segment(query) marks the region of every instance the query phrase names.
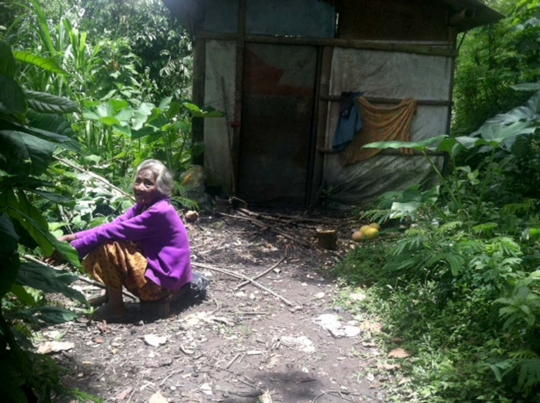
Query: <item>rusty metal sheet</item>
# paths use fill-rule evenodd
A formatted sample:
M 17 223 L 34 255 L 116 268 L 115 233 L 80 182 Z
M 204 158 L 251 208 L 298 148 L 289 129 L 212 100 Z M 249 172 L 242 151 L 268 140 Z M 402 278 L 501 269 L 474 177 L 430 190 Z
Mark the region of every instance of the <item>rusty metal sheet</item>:
M 300 204 L 305 202 L 312 123 L 317 52 L 316 47 L 258 44 L 248 44 L 244 61 L 243 101 L 238 180 L 238 192 L 240 197 L 251 202 L 264 202 L 279 201 Z
M 447 25 L 449 8 L 443 1 L 423 0 L 387 0 L 383 1 L 363 0 L 343 0 L 338 27 L 338 36 L 342 38 L 356 38 L 370 40 L 404 40 L 427 41 L 445 41 L 449 39 Z

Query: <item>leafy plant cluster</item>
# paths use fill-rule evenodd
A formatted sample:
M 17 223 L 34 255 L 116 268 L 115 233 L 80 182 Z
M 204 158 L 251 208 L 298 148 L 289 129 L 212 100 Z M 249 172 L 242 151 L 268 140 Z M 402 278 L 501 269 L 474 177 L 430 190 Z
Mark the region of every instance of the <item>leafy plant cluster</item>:
M 0 21 L 0 221 L 0 300 L 0 389 L 9 402 L 50 401 L 62 392 L 58 366 L 49 358 L 33 353 L 32 338 L 40 327 L 76 318 L 76 314 L 51 302 L 50 295 L 60 293 L 86 305 L 85 297 L 68 286 L 78 278 L 73 273 L 45 267 L 34 258 L 50 256 L 56 249 L 75 268 L 81 268 L 76 253 L 69 245 L 55 240 L 60 234 L 92 227 L 109 220 L 132 204 L 132 198 L 128 192 L 134 167 L 144 159 L 155 158 L 164 161 L 177 177 L 189 167 L 193 146 L 191 142 L 191 116 L 208 118 L 222 115 L 217 111 L 202 109 L 187 100 L 191 65 L 190 42 L 184 31 L 174 25 L 158 1 L 128 2 L 30 0 L 25 2 L 2 3 Z M 178 182 L 172 200 L 180 207 L 198 208 Z
M 6 27 L 5 38 L 16 49 L 28 49 L 27 55 L 42 54 L 41 62 L 50 68 L 42 69 L 32 64 L 25 65 L 17 74 L 28 90 L 43 91 L 74 100 L 78 110 L 69 117 L 74 133 L 81 145 L 78 153 L 60 152 L 51 167 L 55 174 L 55 185 L 60 193 L 75 200 L 75 209 L 66 209 L 53 203 L 39 202 L 50 222 L 70 222 L 72 230 L 98 224 L 114 213 L 118 213 L 130 203 L 130 197 L 123 189 L 129 189 L 133 167 L 145 159 L 154 158 L 164 161 L 178 178 L 190 166 L 192 155 L 203 151 L 191 143 L 191 118 L 220 116 L 219 112 L 203 110 L 183 97 L 189 95 L 191 48 L 189 37 L 171 18 L 158 0 L 115 2 L 96 0 L 31 0 L 27 2 L 13 2 L 11 7 L 21 14 Z M 197 204 L 188 197 L 185 189 L 178 184 L 174 199 L 181 207 L 198 208 Z
M 60 293 L 83 304 L 87 303 L 84 295 L 69 286 L 78 277 L 65 270 L 56 270 L 35 262 L 28 254 L 50 256 L 56 249 L 75 267 L 80 267 L 76 252 L 67 244 L 58 242 L 50 232 L 46 218 L 35 205 L 38 198 L 63 205 L 67 205 L 72 202 L 53 191 L 54 184 L 48 180 L 49 168 L 56 150 L 64 149 L 76 152 L 80 147 L 71 130 L 69 123 L 63 115 L 77 111 L 77 105 L 68 99 L 24 89 L 16 79 L 16 61 L 33 64 L 45 69 L 53 69 L 41 57 L 22 52 L 13 53 L 10 46 L 0 40 L 0 145 L 0 239 L 0 260 L 2 264 L 0 268 L 0 388 L 5 401 L 23 402 L 39 400 L 45 402 L 63 392 L 58 376 L 58 368 L 50 358 L 34 353 L 31 341 L 33 331 L 44 325 L 60 323 L 74 319 L 77 315 L 72 311 L 47 303 L 47 294 Z
M 388 347 L 397 347 L 393 341 L 396 335 L 403 339 L 404 346 L 414 356 L 402 365 L 413 380 L 403 385 L 402 393 L 417 402 L 512 401 L 537 402 L 540 385 L 540 229 L 539 203 L 529 189 L 514 186 L 512 178 L 523 173 L 523 141 L 537 141 L 540 131 L 540 91 L 523 105 L 489 119 L 476 131 L 467 136 L 450 137 L 445 135 L 414 143 L 392 142 L 373 143 L 365 147 L 382 148 L 410 147 L 423 154 L 439 179 L 439 185 L 429 190 L 418 185 L 404 191 L 390 192 L 382 196 L 373 209 L 364 213 L 365 220 L 382 222 L 386 237 L 357 248 L 337 267 L 337 274 L 351 283 L 368 286 L 375 300 L 364 307 L 385 317 L 392 332 L 387 338 Z M 441 175 L 441 163 L 430 151 L 446 153 L 452 168 L 448 175 Z
M 517 84 L 538 82 L 540 78 L 540 44 L 538 40 L 540 33 L 540 4 L 538 0 L 488 0 L 488 4 L 508 16 L 498 23 L 484 26 L 466 33 L 460 49 L 460 55 L 457 61 L 457 67 L 454 92 L 455 111 L 452 132 L 457 135 L 464 135 L 474 132 L 489 118 L 523 104 L 527 98 L 526 93 L 516 93 L 511 87 Z

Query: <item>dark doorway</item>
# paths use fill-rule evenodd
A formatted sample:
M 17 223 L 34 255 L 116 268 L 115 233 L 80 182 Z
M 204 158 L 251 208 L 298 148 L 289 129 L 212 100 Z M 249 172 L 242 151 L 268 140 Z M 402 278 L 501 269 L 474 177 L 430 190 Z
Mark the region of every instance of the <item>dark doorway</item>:
M 238 195 L 244 200 L 257 203 L 281 202 L 301 205 L 305 202 L 312 128 L 314 93 L 317 59 L 317 47 L 301 46 L 258 44 L 246 44 L 244 56 L 244 71 L 242 103 L 242 126 L 241 130 L 238 181 Z

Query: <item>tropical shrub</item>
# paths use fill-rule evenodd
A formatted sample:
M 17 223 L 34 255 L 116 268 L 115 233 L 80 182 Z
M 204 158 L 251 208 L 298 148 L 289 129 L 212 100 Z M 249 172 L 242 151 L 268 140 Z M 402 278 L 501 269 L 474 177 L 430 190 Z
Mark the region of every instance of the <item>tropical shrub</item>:
M 10 401 L 23 402 L 36 397 L 41 401 L 51 401 L 52 396 L 61 392 L 58 376 L 58 369 L 52 360 L 31 352 L 30 329 L 46 324 L 54 324 L 74 319 L 77 315 L 72 311 L 47 304 L 46 294 L 51 293 L 61 293 L 82 303 L 86 303 L 85 296 L 68 286 L 78 277 L 66 271 L 58 271 L 33 262 L 26 254 L 37 254 L 49 256 L 56 250 L 75 267 L 80 267 L 76 251 L 68 244 L 59 242 L 49 231 L 48 223 L 34 204 L 36 199 L 46 199 L 62 205 L 68 205 L 72 201 L 55 193 L 51 183 L 46 180 L 46 173 L 57 149 L 79 151 L 79 145 L 73 136 L 69 123 L 62 114 L 78 111 L 77 106 L 70 100 L 45 93 L 25 90 L 18 84 L 16 59 L 21 62 L 30 63 L 48 71 L 62 71 L 49 60 L 24 52 L 12 52 L 11 47 L 4 42 L 0 42 L 0 230 L 2 242 L 0 246 L 0 297 L 2 302 L 0 308 L 0 386 L 4 397 Z
M 466 33 L 460 51 L 456 71 L 454 94 L 455 110 L 452 132 L 456 135 L 466 135 L 476 130 L 489 118 L 524 103 L 529 96 L 524 93 L 518 93 L 511 87 L 516 84 L 536 82 L 540 81 L 540 72 L 538 65 L 540 46 L 537 39 L 540 34 L 540 9 L 538 0 L 492 0 L 487 3 L 505 14 L 507 18 L 496 24 L 484 26 Z
M 540 385 L 540 346 L 538 342 L 540 306 L 540 270 L 538 201 L 532 198 L 536 171 L 526 163 L 524 147 L 537 139 L 540 122 L 539 91 L 526 104 L 489 119 L 469 136 L 441 136 L 424 141 L 405 144 L 401 142 L 373 143 L 365 147 L 380 148 L 412 148 L 424 155 L 439 178 L 439 185 L 431 190 L 417 186 L 398 192 L 390 192 L 382 196 L 373 209 L 364 213 L 364 218 L 383 222 L 382 238 L 362 245 L 347 256 L 335 272 L 351 283 L 369 286 L 376 300 L 362 307 L 385 317 L 391 329 L 387 345 L 394 348 L 392 337 L 403 339 L 403 346 L 415 356 L 403 366 L 413 380 L 402 388 L 412 401 L 439 402 L 487 401 L 535 401 Z M 451 172 L 444 177 L 428 151 L 446 152 L 451 163 Z M 533 184 L 527 189 L 523 178 L 517 185 L 512 179 L 528 171 Z M 531 84 L 523 87 L 529 90 L 536 87 Z M 468 160 L 472 165 L 459 165 Z

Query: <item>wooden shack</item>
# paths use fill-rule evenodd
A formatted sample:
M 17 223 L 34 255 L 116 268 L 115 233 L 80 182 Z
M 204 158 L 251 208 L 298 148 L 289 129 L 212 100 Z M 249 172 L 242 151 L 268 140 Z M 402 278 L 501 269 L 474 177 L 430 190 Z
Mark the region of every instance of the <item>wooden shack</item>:
M 431 173 L 425 159 L 414 154 L 387 151 L 353 164 L 344 165 L 339 153 L 333 151 L 332 144 L 339 116 L 339 97 L 342 92 L 359 91 L 374 106 L 384 108 L 400 104 L 404 98 L 412 98 L 417 102 L 409 139 L 415 141 L 450 132 L 454 68 L 459 46 L 456 42 L 458 33 L 500 20 L 502 15 L 476 0 L 162 0 L 191 33 L 194 41 L 194 63 L 193 102 L 226 112 L 223 118 L 193 120 L 193 140 L 204 143 L 204 166 L 221 184 L 226 192 L 253 203 L 285 202 L 300 205 L 313 204 L 324 191 L 336 201 L 353 204 L 388 190 L 401 189 L 426 180 Z

